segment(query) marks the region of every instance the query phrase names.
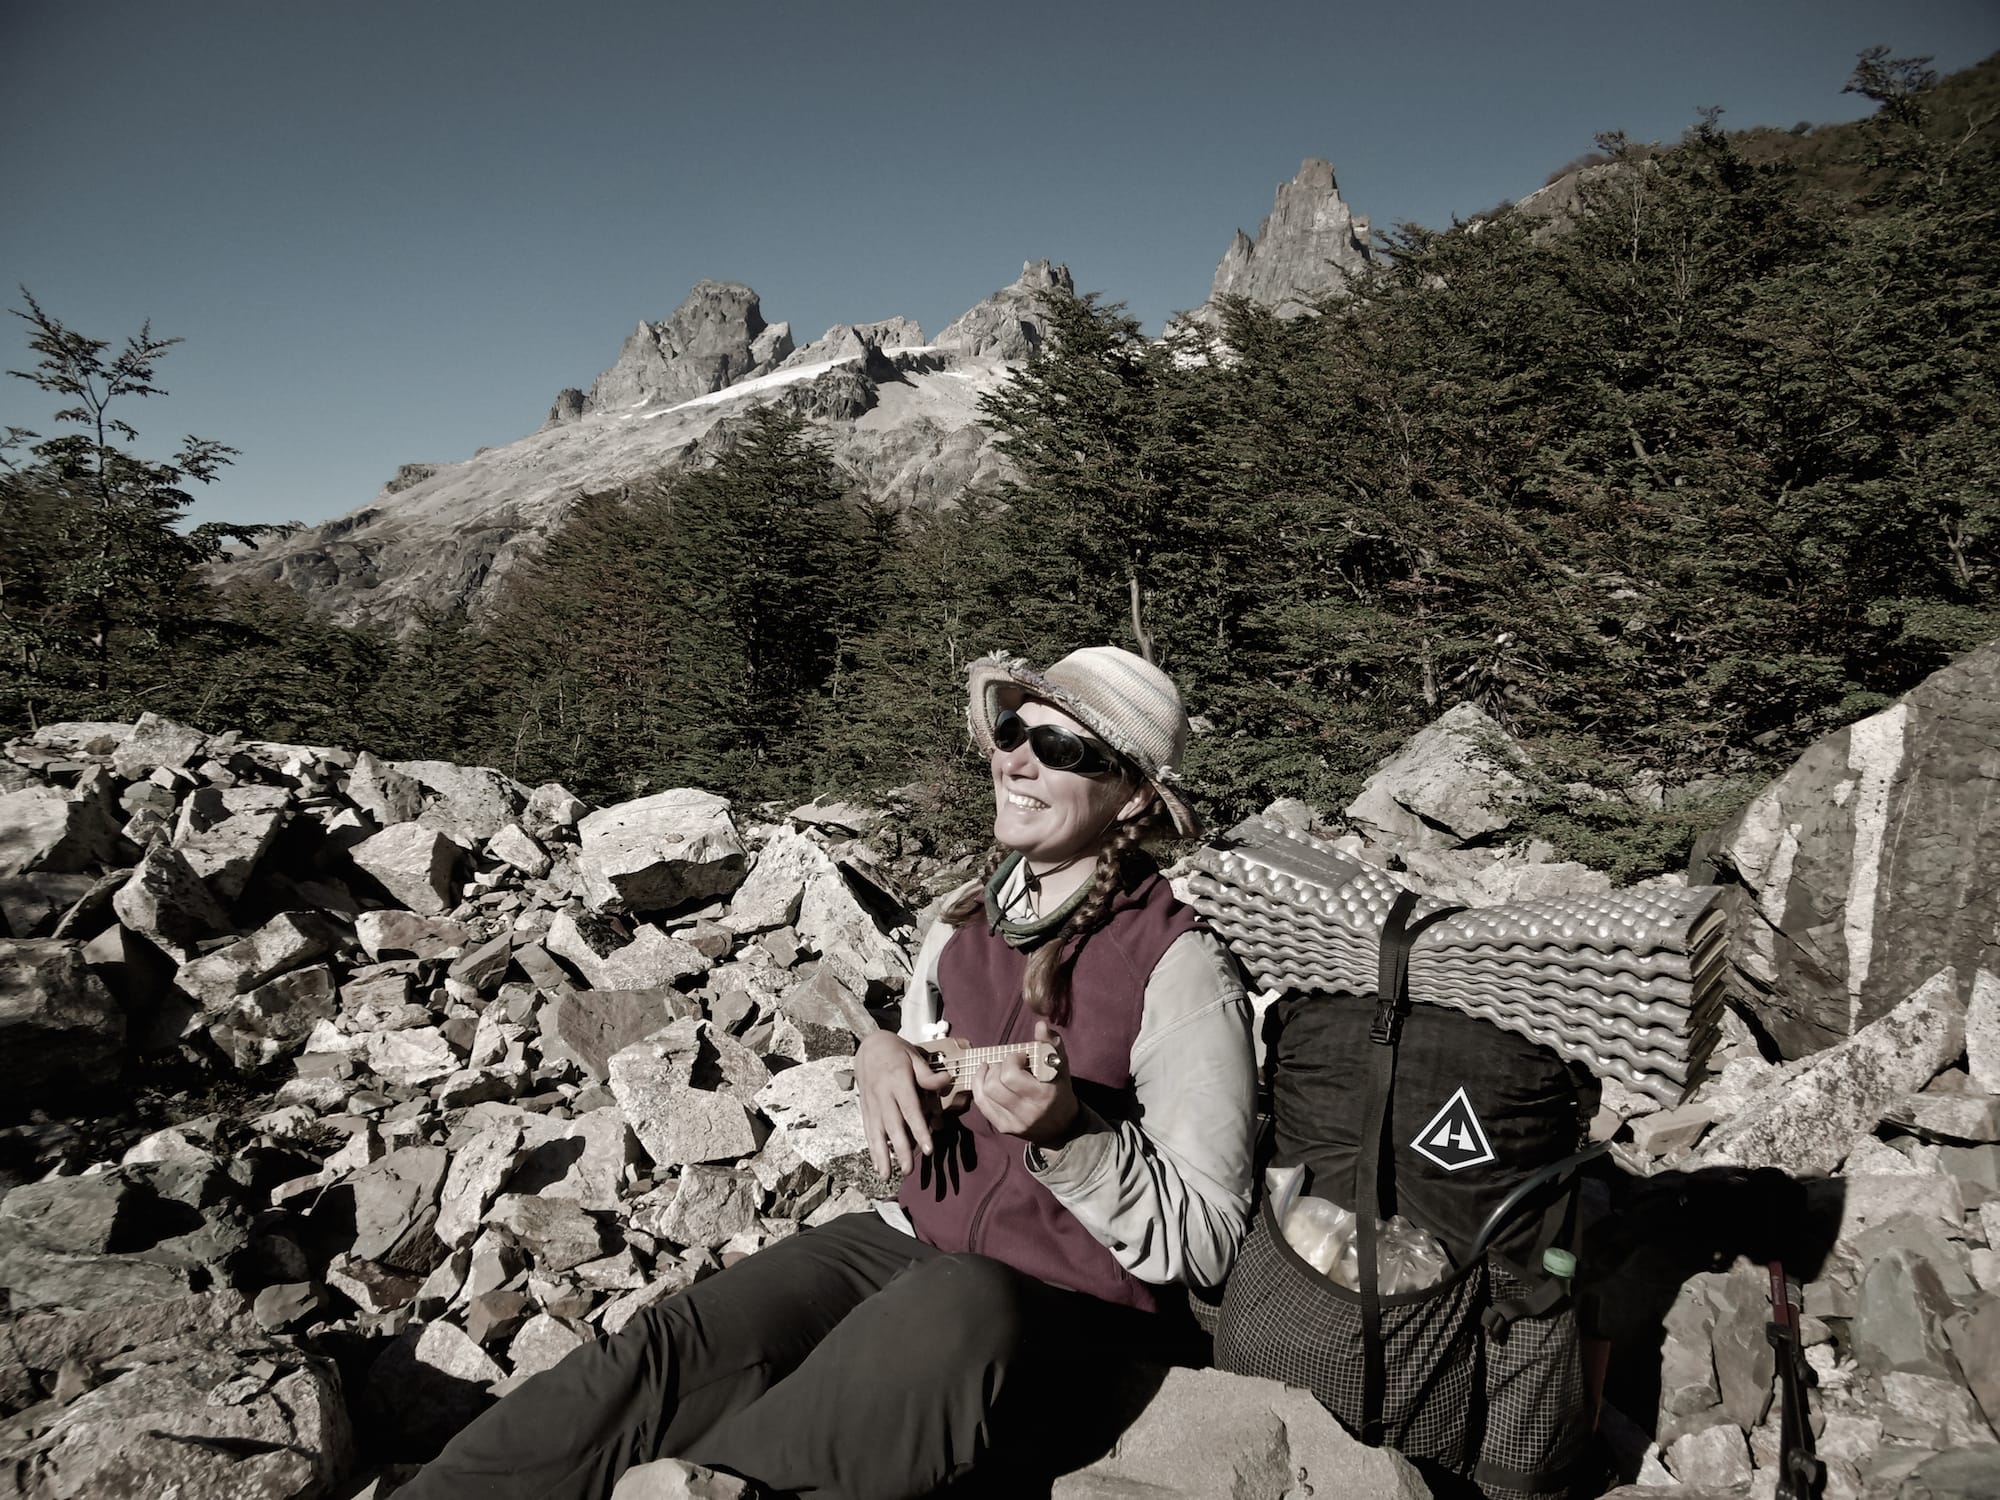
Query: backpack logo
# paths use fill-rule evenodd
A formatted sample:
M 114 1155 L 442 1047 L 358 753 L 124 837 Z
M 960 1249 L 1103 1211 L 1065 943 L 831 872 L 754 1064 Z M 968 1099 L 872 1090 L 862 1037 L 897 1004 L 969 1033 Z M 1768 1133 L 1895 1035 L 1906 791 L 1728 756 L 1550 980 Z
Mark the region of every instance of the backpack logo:
M 1449 1173 L 1493 1161 L 1496 1157 L 1465 1090 L 1462 1086 L 1417 1134 L 1410 1147 Z

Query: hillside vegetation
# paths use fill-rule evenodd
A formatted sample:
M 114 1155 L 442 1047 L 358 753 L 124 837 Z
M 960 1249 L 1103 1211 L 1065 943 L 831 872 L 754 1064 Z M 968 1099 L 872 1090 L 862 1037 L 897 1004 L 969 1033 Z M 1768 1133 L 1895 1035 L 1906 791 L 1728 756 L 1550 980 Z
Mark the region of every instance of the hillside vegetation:
M 959 508 L 898 519 L 857 504 L 800 421 L 767 411 L 742 423 L 714 469 L 581 504 L 533 573 L 481 626 L 437 618 L 402 643 L 334 630 L 280 595 L 202 596 L 179 576 L 127 610 L 90 544 L 50 549 L 47 516 L 104 516 L 106 488 L 44 443 L 4 479 L 1 720 L 10 729 L 53 717 L 127 717 L 145 707 L 207 725 L 489 764 L 604 800 L 688 781 L 753 799 L 909 786 L 921 835 L 943 849 L 978 839 L 981 769 L 964 750 L 961 686 L 968 658 L 999 647 L 1043 662 L 1083 642 L 1143 643 L 1181 683 L 1200 722 L 1189 775 L 1218 823 L 1286 794 L 1336 806 L 1407 732 L 1461 698 L 1477 701 L 1527 744 L 1536 762 L 1537 832 L 1624 877 L 1674 864 L 1691 838 L 1818 734 L 1881 706 L 1958 652 L 2000 633 L 2000 383 L 1996 383 L 1996 61 L 1935 85 L 1919 65 L 1870 53 L 1854 80 L 1880 107 L 1853 127 L 1730 135 L 1708 116 L 1671 147 L 1604 141 L 1608 169 L 1577 176 L 1560 227 L 1530 206 L 1442 231 L 1399 228 L 1380 279 L 1291 322 L 1233 303 L 1219 332 L 1183 328 L 1158 341 L 1100 296 L 1053 299 L 1051 345 L 986 404 L 1019 478 Z M 166 545 L 160 504 L 128 523 Z

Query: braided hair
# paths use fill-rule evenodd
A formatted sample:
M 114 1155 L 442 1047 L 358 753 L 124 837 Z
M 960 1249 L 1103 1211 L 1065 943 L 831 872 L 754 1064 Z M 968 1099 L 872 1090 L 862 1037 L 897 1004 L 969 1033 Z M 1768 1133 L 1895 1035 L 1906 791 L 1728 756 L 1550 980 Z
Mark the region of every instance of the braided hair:
M 1143 812 L 1117 824 L 1098 852 L 1089 892 L 1055 932 L 1038 945 L 1029 960 L 1023 983 L 1024 1002 L 1037 1014 L 1060 1024 L 1068 1018 L 1070 972 L 1085 940 L 1108 921 L 1115 897 L 1142 874 L 1144 844 L 1167 833 L 1171 825 L 1164 805 L 1155 797 Z M 941 919 L 954 927 L 984 913 L 986 886 L 1012 851 L 997 846 L 988 858 L 978 882 L 945 910 Z

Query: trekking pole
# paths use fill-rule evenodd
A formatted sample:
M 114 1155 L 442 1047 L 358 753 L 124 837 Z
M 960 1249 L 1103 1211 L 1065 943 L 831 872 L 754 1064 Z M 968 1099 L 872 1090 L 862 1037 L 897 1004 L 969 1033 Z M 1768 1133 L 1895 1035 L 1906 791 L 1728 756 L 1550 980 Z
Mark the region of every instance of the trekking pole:
M 1825 1475 L 1825 1465 L 1815 1456 L 1807 1400 L 1807 1388 L 1813 1379 L 1804 1355 L 1799 1316 L 1803 1293 L 1786 1275 L 1781 1260 L 1768 1261 L 1772 1318 L 1765 1331 L 1776 1356 L 1776 1382 L 1781 1414 L 1781 1447 L 1775 1500 L 1817 1500 Z

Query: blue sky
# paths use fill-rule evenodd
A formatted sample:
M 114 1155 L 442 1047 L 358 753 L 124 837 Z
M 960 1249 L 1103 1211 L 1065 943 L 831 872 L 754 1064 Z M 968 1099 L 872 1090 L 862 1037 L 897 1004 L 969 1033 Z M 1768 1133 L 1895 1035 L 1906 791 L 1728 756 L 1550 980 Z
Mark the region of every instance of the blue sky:
M 197 499 L 196 519 L 320 521 L 367 503 L 399 462 L 458 459 L 534 430 L 560 386 L 589 384 L 639 318 L 664 316 L 702 276 L 745 281 L 802 343 L 834 323 L 911 315 L 930 333 L 1042 256 L 1068 262 L 1080 286 L 1123 300 L 1150 326 L 1201 301 L 1234 228 L 1252 231 L 1304 156 L 1330 158 L 1347 203 L 1376 222 L 1444 223 L 1530 191 L 1606 129 L 1671 138 L 1711 103 L 1735 126 L 1854 118 L 1864 101 L 1839 93 L 1859 50 L 1876 42 L 1962 68 L 2000 48 L 2000 5 L 1991 0 L 1408 1 L 1388 3 L 942 3 L 532 4 L 474 0 L 0 0 L 0 286 L 26 285 L 55 316 L 96 337 L 122 338 L 143 320 L 185 340 L 159 370 L 168 393 L 126 410 L 155 453 L 190 431 L 240 447 L 238 463 Z M 48 430 L 48 405 L 24 381 L 0 384 L 0 421 Z M 28 364 L 23 324 L 5 319 L 0 362 Z

